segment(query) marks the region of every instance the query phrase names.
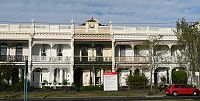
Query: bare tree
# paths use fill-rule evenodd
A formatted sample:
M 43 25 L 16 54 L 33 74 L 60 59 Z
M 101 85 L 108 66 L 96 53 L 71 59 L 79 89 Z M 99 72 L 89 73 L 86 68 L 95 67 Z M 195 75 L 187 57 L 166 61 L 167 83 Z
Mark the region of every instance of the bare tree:
M 154 35 L 150 36 L 147 40 L 144 41 L 143 45 L 147 46 L 148 48 L 149 46 L 149 52 L 148 50 L 149 53 L 148 58 L 149 56 L 150 66 L 150 88 L 152 91 L 153 81 L 152 83 L 153 78 L 152 80 L 153 76 L 153 71 L 155 68 L 155 63 L 154 50 L 156 45 L 160 44 L 160 39 L 164 36 L 160 35 Z

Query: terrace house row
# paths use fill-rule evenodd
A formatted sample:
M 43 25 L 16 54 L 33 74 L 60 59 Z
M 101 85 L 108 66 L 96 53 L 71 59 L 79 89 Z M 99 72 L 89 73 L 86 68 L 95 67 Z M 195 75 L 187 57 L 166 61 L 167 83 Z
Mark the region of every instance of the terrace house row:
M 166 77 L 167 83 L 171 83 L 171 76 L 172 70 L 176 69 L 180 65 L 180 61 L 186 68 L 188 66 L 183 55 L 181 53 L 184 49 L 184 47 L 177 44 L 177 39 L 174 33 L 175 28 L 169 27 L 134 26 L 118 25 L 113 24 L 110 22 L 106 25 L 102 24 L 96 19 L 91 18 L 80 24 L 76 24 L 72 20 L 70 24 L 52 24 L 32 22 L 33 23 L 16 23 L 0 24 L 0 62 L 1 66 L 4 66 L 6 62 L 11 62 L 16 65 L 20 78 L 20 73 L 23 72 L 24 65 L 24 61 L 28 59 L 28 78 L 32 86 L 42 87 L 43 86 L 60 86 L 78 84 L 85 86 L 92 85 L 99 85 L 103 84 L 103 72 L 119 72 L 119 82 L 120 86 L 126 86 L 127 76 L 134 72 L 134 70 L 139 69 L 141 73 L 144 73 L 150 80 L 150 64 L 151 66 L 149 48 L 144 43 L 145 40 L 153 41 L 155 37 L 162 36 L 158 39 L 160 44 L 154 44 L 153 53 L 154 61 L 153 80 L 154 84 L 158 84 L 161 80 L 160 77 Z

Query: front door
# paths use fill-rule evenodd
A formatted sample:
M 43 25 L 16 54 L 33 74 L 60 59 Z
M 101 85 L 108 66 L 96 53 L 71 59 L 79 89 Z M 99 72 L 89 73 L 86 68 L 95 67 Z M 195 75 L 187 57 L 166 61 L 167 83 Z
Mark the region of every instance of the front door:
M 41 74 L 41 71 L 37 69 L 33 72 L 33 86 L 35 86 L 39 87 L 41 82 L 40 83 L 41 76 L 40 78 Z
M 77 68 L 76 70 L 75 68 L 74 75 L 74 83 L 77 91 L 78 90 L 79 91 L 83 83 L 81 82 L 83 82 L 82 77 L 83 79 L 83 72 L 81 68 Z

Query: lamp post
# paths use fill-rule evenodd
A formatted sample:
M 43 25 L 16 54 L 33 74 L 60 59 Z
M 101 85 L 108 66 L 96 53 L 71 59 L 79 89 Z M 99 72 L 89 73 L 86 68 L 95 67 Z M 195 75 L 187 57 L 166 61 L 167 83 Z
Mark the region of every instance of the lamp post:
M 28 66 L 28 60 L 25 61 L 24 70 L 24 101 L 27 101 L 27 80 Z

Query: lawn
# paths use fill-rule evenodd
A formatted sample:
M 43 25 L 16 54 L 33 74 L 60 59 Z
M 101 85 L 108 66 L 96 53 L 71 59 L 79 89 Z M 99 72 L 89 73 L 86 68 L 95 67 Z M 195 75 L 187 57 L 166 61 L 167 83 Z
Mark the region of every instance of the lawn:
M 80 92 L 72 91 L 68 92 L 60 91 L 40 91 L 28 92 L 28 97 L 31 98 L 40 98 L 57 97 L 88 97 L 92 96 L 90 97 L 97 96 L 146 96 L 148 95 L 148 91 L 143 90 L 127 91 L 119 91 L 107 92 L 100 90 L 97 90 L 93 91 L 84 91 Z M 22 98 L 23 96 L 23 92 L 0 92 L 0 97 L 1 99 L 18 98 Z M 162 92 L 154 93 L 154 95 L 165 95 L 163 90 Z

